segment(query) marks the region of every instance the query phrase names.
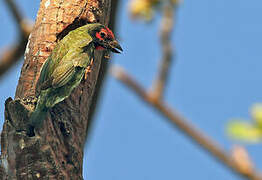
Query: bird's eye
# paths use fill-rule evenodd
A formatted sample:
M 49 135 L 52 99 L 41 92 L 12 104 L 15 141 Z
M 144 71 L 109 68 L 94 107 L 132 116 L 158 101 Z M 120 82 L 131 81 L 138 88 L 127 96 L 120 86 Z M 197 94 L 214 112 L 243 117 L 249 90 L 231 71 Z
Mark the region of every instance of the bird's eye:
M 103 32 L 100 32 L 100 37 L 103 38 L 107 35 Z

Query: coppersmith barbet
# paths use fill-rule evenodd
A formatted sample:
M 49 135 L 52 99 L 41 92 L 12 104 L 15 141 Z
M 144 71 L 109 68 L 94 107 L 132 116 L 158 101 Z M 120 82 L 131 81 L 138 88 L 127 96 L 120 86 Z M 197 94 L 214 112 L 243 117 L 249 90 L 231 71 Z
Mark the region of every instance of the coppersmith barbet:
M 41 68 L 40 76 L 36 85 L 36 90 L 38 98 L 36 107 L 30 116 L 29 125 L 27 132 L 28 136 L 34 134 L 34 127 L 40 126 L 45 118 L 48 110 L 58 103 L 62 101 L 70 95 L 73 89 L 79 85 L 85 73 L 86 68 L 89 66 L 91 61 L 94 57 L 94 49 L 106 49 L 116 53 L 122 51 L 121 47 L 115 39 L 114 35 L 110 29 L 99 23 L 95 23 L 93 24 L 88 24 L 78 28 L 68 33 L 62 40 L 58 42 L 56 46 Z

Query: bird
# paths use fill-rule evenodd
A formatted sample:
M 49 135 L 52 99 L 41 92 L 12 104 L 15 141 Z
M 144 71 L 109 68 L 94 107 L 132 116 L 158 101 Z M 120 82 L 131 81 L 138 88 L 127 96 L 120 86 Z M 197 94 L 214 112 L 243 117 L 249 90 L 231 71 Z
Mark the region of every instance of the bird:
M 111 30 L 107 27 L 99 23 L 94 23 L 92 24 L 88 24 L 71 31 L 61 40 L 57 44 L 41 68 L 39 78 L 36 84 L 36 91 L 37 103 L 35 108 L 29 118 L 29 125 L 26 131 L 28 136 L 34 136 L 34 128 L 40 126 L 46 117 L 48 110 L 60 102 L 69 97 L 74 88 L 75 88 L 79 85 L 85 74 L 86 69 L 94 58 L 94 50 L 107 50 L 115 53 L 119 53 L 123 50 Z

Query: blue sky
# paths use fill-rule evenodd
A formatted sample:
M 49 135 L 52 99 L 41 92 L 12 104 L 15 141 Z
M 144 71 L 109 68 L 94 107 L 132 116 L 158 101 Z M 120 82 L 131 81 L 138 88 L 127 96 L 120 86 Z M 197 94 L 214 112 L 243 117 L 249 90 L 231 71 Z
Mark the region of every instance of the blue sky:
M 262 37 L 261 10 L 262 2 L 258 0 L 249 1 L 243 0 L 216 0 L 212 1 L 204 0 L 192 1 L 184 0 L 178 11 L 175 30 L 172 39 L 177 56 L 176 61 L 173 65 L 169 83 L 165 98 L 168 103 L 179 111 L 200 129 L 217 141 L 228 150 L 236 143 L 228 138 L 225 133 L 225 125 L 231 117 L 240 117 L 249 119 L 248 109 L 254 103 L 262 101 L 262 85 L 261 80 L 262 54 L 261 47 Z M 179 131 L 170 126 L 160 115 L 142 102 L 139 98 L 113 78 L 109 76 L 104 87 L 103 101 L 96 117 L 94 126 L 86 147 L 84 161 L 84 178 L 92 180 L 134 180 L 157 180 L 161 179 L 168 180 L 174 179 L 189 180 L 193 179 L 206 180 L 237 180 L 241 179 L 211 157 L 197 145 L 190 140 Z M 152 23 L 146 24 L 130 20 L 127 11 L 127 1 L 121 1 L 117 27 L 117 34 L 124 50 L 123 54 L 115 55 L 111 62 L 122 66 L 145 87 L 149 88 L 156 73 L 161 55 L 161 50 L 159 45 L 158 30 L 160 19 L 159 14 Z M 15 90 L 20 72 L 22 60 L 0 80 L 0 119 L 1 127 L 3 122 L 4 100 L 9 96 L 14 97 Z M 0 1 L 0 15 L 2 26 L 0 30 L 0 50 L 17 39 L 16 28 L 4 3 Z M 39 1 L 18 0 L 18 3 L 28 18 L 35 19 L 38 8 Z M 261 144 L 245 145 L 258 169 L 262 169 Z

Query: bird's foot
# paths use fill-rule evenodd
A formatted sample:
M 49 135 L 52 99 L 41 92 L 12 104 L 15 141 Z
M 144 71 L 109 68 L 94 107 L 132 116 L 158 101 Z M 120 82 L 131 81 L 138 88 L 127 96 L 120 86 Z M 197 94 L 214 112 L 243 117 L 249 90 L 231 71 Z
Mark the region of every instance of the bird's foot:
M 87 66 L 87 68 L 85 70 L 85 74 L 84 79 L 86 80 L 88 76 L 88 75 L 91 71 L 91 68 L 93 64 L 93 58 L 92 58 L 89 66 Z
M 109 54 L 105 54 L 107 55 L 104 55 L 105 60 L 106 59 L 110 59 L 110 55 Z

